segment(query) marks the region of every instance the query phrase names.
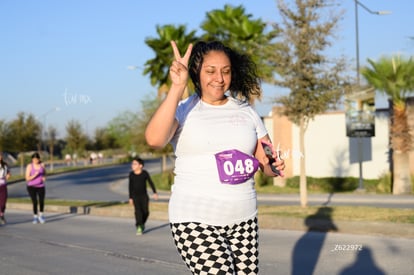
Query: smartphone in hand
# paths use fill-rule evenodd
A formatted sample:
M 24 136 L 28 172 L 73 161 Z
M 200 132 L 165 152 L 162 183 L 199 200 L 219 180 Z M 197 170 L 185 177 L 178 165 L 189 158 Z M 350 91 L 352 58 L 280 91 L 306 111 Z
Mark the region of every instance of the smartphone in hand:
M 276 158 L 280 159 L 279 155 L 279 152 L 275 152 L 273 146 L 270 142 L 267 142 L 262 140 L 261 143 L 266 156 L 269 160 L 269 164 L 271 168 L 272 172 L 279 176 L 282 176 L 283 178 L 283 174 L 281 170 L 280 172 L 276 167 L 272 165 L 275 161 L 276 163 Z

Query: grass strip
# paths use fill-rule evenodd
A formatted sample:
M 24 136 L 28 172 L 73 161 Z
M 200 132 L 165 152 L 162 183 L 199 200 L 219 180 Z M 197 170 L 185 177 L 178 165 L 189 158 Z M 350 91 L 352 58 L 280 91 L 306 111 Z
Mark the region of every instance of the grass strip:
M 385 208 L 358 206 L 336 206 L 326 207 L 310 206 L 303 208 L 300 206 L 281 206 L 259 205 L 258 209 L 259 215 L 274 216 L 275 218 L 280 217 L 288 217 L 304 219 L 308 218 L 325 220 L 344 221 L 363 221 L 382 222 L 405 223 L 414 224 L 414 209 Z M 66 206 L 89 207 L 97 207 L 101 208 L 108 207 L 132 207 L 126 202 L 115 201 L 113 202 L 87 201 L 67 200 L 60 200 L 46 199 L 45 204 L 50 205 Z M 168 212 L 168 203 L 164 202 L 150 202 L 150 211 L 164 212 Z M 17 203 L 31 203 L 29 198 L 9 198 L 7 201 Z

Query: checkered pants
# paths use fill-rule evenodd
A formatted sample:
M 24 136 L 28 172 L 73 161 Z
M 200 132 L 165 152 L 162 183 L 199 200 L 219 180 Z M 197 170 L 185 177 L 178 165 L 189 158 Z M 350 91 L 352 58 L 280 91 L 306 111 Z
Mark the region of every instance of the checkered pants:
M 175 244 L 182 258 L 187 266 L 193 274 L 209 274 L 213 275 L 258 274 L 258 266 L 259 262 L 258 255 L 258 232 L 257 217 L 256 218 L 230 226 L 212 226 L 204 224 L 191 222 L 181 223 L 170 223 L 171 229 Z

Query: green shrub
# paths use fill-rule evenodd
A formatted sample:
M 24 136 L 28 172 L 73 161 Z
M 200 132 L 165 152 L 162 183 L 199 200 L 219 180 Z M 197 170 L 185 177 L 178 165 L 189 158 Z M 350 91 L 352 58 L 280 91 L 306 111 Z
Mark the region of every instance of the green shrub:
M 255 182 L 256 186 L 262 187 L 265 186 L 269 186 L 273 185 L 273 177 L 266 176 L 260 169 L 255 175 L 254 178 L 255 178 Z
M 322 177 L 324 178 L 307 177 L 307 190 L 314 193 L 324 193 L 347 192 L 355 191 L 359 186 L 359 178 L 353 177 Z M 288 194 L 299 190 L 299 176 L 296 176 L 286 179 L 286 187 L 279 187 L 273 186 L 273 178 L 266 176 L 260 169 L 255 175 L 256 188 L 258 189 L 258 192 L 262 191 L 268 193 L 283 193 L 284 189 Z M 391 186 L 391 175 L 388 173 L 381 175 L 380 179 L 363 179 L 363 187 L 367 193 L 381 193 L 390 194 L 392 193 Z M 174 175 L 172 170 L 169 170 L 162 173 L 152 175 L 152 177 L 158 190 L 170 190 L 174 179 Z M 413 194 L 414 192 L 414 183 L 413 184 Z M 411 178 L 414 181 L 414 177 Z
M 321 178 L 307 177 L 307 186 L 309 191 L 322 192 L 326 192 L 330 193 L 333 192 L 346 192 L 353 191 L 358 188 L 359 179 L 352 177 L 327 177 Z M 295 176 L 287 179 L 286 184 L 288 187 L 295 188 L 299 188 L 300 180 L 299 176 Z
M 172 183 L 173 185 L 174 174 L 172 170 L 167 170 L 167 171 L 157 174 L 155 174 L 151 176 L 157 189 L 159 190 L 163 190 L 170 191 L 171 189 Z

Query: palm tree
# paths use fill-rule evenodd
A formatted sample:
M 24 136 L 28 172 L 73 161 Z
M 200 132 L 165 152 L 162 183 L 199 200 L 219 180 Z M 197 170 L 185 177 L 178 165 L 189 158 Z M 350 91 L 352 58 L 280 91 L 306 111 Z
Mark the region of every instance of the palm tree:
M 411 179 L 409 163 L 409 154 L 412 144 L 412 140 L 408 123 L 406 103 L 408 96 L 414 92 L 414 62 L 413 58 L 405 59 L 399 56 L 383 57 L 376 62 L 368 58 L 368 62 L 371 67 L 362 67 L 361 73 L 368 83 L 384 94 L 388 96 L 392 103 L 392 114 L 390 135 L 391 143 L 391 147 L 393 151 L 393 194 L 406 194 L 411 193 Z
M 272 42 L 279 32 L 276 28 L 267 28 L 268 24 L 260 19 L 252 19 L 252 14 L 246 14 L 245 9 L 241 6 L 234 7 L 226 4 L 222 10 L 217 9 L 209 12 L 206 15 L 207 18 L 202 22 L 201 27 L 205 32 L 203 39 L 208 41 L 215 40 L 219 40 L 229 47 L 236 49 L 241 52 L 248 54 L 256 62 L 259 74 L 264 81 L 270 83 L 273 81 L 274 71 L 278 64 L 273 63 L 274 58 L 269 58 L 269 55 L 274 55 L 279 44 Z
M 271 31 L 266 31 L 267 24 L 260 19 L 252 20 L 251 15 L 245 13 L 245 9 L 241 6 L 234 8 L 226 4 L 223 10 L 214 10 L 206 14 L 206 20 L 201 24 L 201 28 L 206 32 L 202 35 L 202 40 L 220 40 L 225 44 L 244 53 L 249 54 L 258 65 L 259 73 L 263 80 L 269 83 L 273 81 L 273 74 L 277 64 L 273 62 L 274 58 L 269 58 L 269 55 L 274 55 L 277 44 L 272 42 L 278 32 L 274 27 Z M 170 44 L 171 39 L 176 41 L 178 48 L 185 50 L 189 44 L 194 42 L 200 38 L 196 36 L 194 30 L 187 33 L 186 27 L 182 25 L 177 26 L 173 25 L 166 25 L 162 26 L 156 26 L 158 37 L 145 39 L 145 43 L 155 52 L 155 57 L 147 61 L 144 66 L 144 75 L 150 74 L 151 84 L 158 87 L 158 97 L 161 98 L 168 91 L 169 83 L 169 68 L 173 54 Z M 189 92 L 194 90 L 191 82 L 183 97 L 188 96 Z
M 157 26 L 156 27 L 158 38 L 146 38 L 145 43 L 155 52 L 155 57 L 147 61 L 144 66 L 144 70 L 143 74 L 145 75 L 150 74 L 151 85 L 158 87 L 158 97 L 161 98 L 167 93 L 170 82 L 169 77 L 169 70 L 172 60 L 173 52 L 171 46 L 170 41 L 174 40 L 176 42 L 179 49 L 185 50 L 189 44 L 195 42 L 197 38 L 194 30 L 187 33 L 186 26 L 182 25 L 177 26 L 171 25 Z M 184 97 L 188 96 L 188 88 L 187 91 Z

